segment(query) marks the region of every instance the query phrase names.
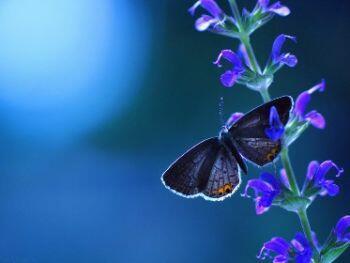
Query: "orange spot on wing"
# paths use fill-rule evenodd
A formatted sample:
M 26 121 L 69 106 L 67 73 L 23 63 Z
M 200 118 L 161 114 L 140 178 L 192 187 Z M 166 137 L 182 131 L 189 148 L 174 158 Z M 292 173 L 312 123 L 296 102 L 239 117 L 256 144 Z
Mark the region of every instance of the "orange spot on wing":
M 214 196 L 215 195 L 219 195 L 220 196 L 225 194 L 226 193 L 231 193 L 233 189 L 233 187 L 232 183 L 228 183 L 223 186 L 213 191 Z

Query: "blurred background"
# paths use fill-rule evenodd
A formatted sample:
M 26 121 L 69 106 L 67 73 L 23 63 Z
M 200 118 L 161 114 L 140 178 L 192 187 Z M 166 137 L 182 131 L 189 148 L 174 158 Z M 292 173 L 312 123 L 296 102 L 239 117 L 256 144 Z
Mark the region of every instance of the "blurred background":
M 71 262 L 255 262 L 262 243 L 277 235 L 290 239 L 301 229 L 295 215 L 276 209 L 256 217 L 252 201 L 236 195 L 222 203 L 210 203 L 201 199 L 187 200 L 170 193 L 161 185 L 160 176 L 169 164 L 189 147 L 206 137 L 216 135 L 219 129 L 218 105 L 219 97 L 224 95 L 226 116 L 235 111 L 247 111 L 261 103 L 261 98 L 255 93 L 238 85 L 228 90 L 221 87 L 218 78 L 221 72 L 211 64 L 220 50 L 226 48 L 236 48 L 238 42 L 207 33 L 197 33 L 193 27 L 194 19 L 186 12 L 194 1 L 154 0 L 59 0 L 5 0 L 0 3 L 0 231 L 0 263 Z M 327 92 L 315 95 L 310 109 L 317 109 L 327 117 L 327 129 L 322 131 L 310 128 L 291 150 L 291 156 L 299 180 L 303 180 L 308 161 L 332 159 L 346 170 L 345 175 L 339 179 L 342 189 L 339 197 L 318 199 L 309 211 L 312 224 L 322 242 L 341 216 L 350 213 L 349 139 L 349 74 L 348 69 L 350 38 L 348 13 L 350 2 L 343 0 L 300 1 L 284 0 L 293 12 L 288 18 L 276 18 L 251 38 L 261 64 L 268 58 L 273 40 L 280 32 L 298 36 L 298 44 L 285 47 L 298 55 L 299 63 L 295 69 L 284 69 L 277 75 L 271 90 L 273 96 L 289 94 L 295 97 L 324 78 L 327 80 Z M 260 171 L 250 166 L 250 174 L 243 181 L 257 176 Z M 253 7 L 254 1 L 241 0 L 241 6 Z M 349 262 L 349 252 L 338 262 Z

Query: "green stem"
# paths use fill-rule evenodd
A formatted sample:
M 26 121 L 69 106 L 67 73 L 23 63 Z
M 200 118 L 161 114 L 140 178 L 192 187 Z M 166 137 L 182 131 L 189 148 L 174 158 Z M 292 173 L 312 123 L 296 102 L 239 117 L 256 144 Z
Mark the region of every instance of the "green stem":
M 281 154 L 281 160 L 284 168 L 285 168 L 289 183 L 292 191 L 295 195 L 300 196 L 300 192 L 296 179 L 292 166 L 290 160 L 288 151 L 288 147 L 284 146 L 282 149 Z
M 269 102 L 271 99 L 270 95 L 268 91 L 268 89 L 260 89 L 260 93 L 264 102 L 265 103 Z
M 229 0 L 230 5 L 235 19 L 236 19 L 239 32 L 239 37 L 247 52 L 249 59 L 251 65 L 254 72 L 261 74 L 261 69 L 259 65 L 255 56 L 255 54 L 252 47 L 250 43 L 250 38 L 248 33 L 246 32 L 244 27 L 242 23 L 242 19 L 236 0 Z
M 241 23 L 242 21 L 240 13 L 238 7 L 236 0 L 229 0 L 229 1 L 231 8 L 232 11 L 235 19 L 236 19 L 237 22 L 239 27 L 239 30 L 241 30 L 242 23 Z
M 250 61 L 250 63 L 254 72 L 261 74 L 261 70 L 256 58 L 256 57 L 250 42 L 250 37 L 245 33 L 241 33 L 240 39 L 246 50 Z
M 318 262 L 319 254 L 319 252 L 314 241 L 312 237 L 312 231 L 310 223 L 308 217 L 306 209 L 302 209 L 304 210 L 299 210 L 297 214 L 298 214 L 299 219 L 303 229 L 303 231 L 310 243 L 312 247 L 314 252 L 314 257 L 313 255 L 314 262 Z

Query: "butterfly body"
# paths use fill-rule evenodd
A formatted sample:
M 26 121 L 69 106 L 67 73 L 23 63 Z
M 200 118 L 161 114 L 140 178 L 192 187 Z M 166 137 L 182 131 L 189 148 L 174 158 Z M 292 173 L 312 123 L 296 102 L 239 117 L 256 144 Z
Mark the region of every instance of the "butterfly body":
M 289 113 L 292 107 L 292 98 L 285 96 L 262 105 L 248 113 L 241 118 L 229 127 L 223 127 L 220 132 L 219 136 L 210 138 L 201 142 L 189 150 L 174 162 L 162 175 L 162 181 L 167 188 L 175 193 L 185 197 L 194 197 L 201 196 L 210 201 L 220 201 L 232 195 L 238 188 L 241 181 L 240 174 L 240 170 L 247 174 L 247 167 L 244 160 L 245 159 L 259 166 L 263 166 L 273 161 L 277 156 L 281 150 L 281 140 L 273 141 L 266 135 L 265 130 L 269 125 L 269 113 L 271 107 L 276 107 L 281 120 L 285 126 L 289 118 Z

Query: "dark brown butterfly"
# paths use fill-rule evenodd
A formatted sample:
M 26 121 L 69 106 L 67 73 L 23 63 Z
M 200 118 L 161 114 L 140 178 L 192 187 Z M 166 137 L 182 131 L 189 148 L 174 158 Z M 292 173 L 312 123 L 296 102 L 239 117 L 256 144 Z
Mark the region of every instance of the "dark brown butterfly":
M 271 162 L 277 157 L 281 150 L 281 140 L 273 141 L 266 135 L 265 131 L 269 126 L 269 119 L 271 106 L 276 108 L 281 121 L 285 126 L 288 121 L 293 102 L 292 97 L 284 96 L 259 106 L 243 116 L 230 127 L 224 127 L 220 132 L 218 137 L 212 137 L 201 142 L 189 150 L 172 164 L 162 175 L 162 181 L 167 188 L 175 193 L 185 197 L 194 197 L 201 196 L 207 200 L 214 201 L 220 201 L 232 195 L 238 188 L 241 181 L 239 168 L 247 175 L 247 167 L 243 159 L 246 159 L 259 166 L 263 166 Z

